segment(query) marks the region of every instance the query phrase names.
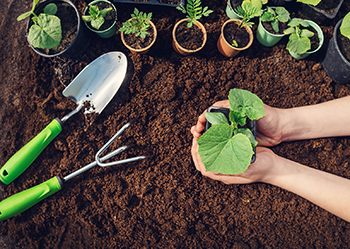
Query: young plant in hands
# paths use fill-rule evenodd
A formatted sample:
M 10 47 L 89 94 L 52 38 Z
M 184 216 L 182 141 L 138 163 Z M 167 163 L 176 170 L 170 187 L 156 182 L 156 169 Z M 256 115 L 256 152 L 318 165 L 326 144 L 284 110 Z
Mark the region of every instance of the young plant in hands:
M 276 10 L 273 9 L 269 7 L 267 7 L 267 11 L 261 16 L 261 21 L 264 22 L 271 22 L 271 25 L 273 29 L 276 33 L 279 33 L 279 22 L 284 22 L 282 23 L 288 22 L 290 15 L 290 13 L 283 7 L 276 7 Z
M 44 13 L 40 13 L 39 16 L 34 13 L 35 8 L 40 0 L 34 0 L 33 3 L 32 10 L 23 14 L 17 17 L 17 21 L 20 21 L 32 15 L 33 15 L 32 20 L 35 23 L 30 27 L 28 35 L 28 39 L 31 45 L 36 48 L 46 49 L 50 49 L 60 44 L 62 37 L 62 33 L 61 22 L 59 18 L 55 15 L 57 11 L 57 6 L 53 3 L 47 4 L 43 10 Z
M 285 30 L 284 31 L 285 34 L 290 35 L 289 37 L 289 41 L 286 48 L 288 50 L 298 54 L 302 54 L 310 50 L 311 46 L 310 37 L 314 36 L 314 33 L 306 28 L 310 26 L 309 25 L 305 20 L 298 18 L 293 18 L 288 24 L 290 27 Z
M 257 120 L 265 115 L 264 105 L 261 99 L 254 94 L 248 91 L 240 89 L 231 89 L 228 97 L 230 106 L 229 122 L 224 114 L 213 112 L 211 113 L 207 112 L 205 116 L 211 126 L 202 136 L 197 139 L 198 145 L 198 152 L 207 171 L 225 174 L 232 174 L 243 173 L 247 169 L 251 162 L 251 159 L 254 153 L 253 148 L 258 144 L 253 134 L 248 128 L 244 128 L 248 118 L 252 120 Z
M 129 33 L 135 34 L 136 37 L 140 36 L 141 38 L 145 38 L 148 33 L 148 29 L 150 26 L 150 22 L 152 17 L 152 13 L 147 14 L 143 12 L 140 12 L 136 7 L 133 14 L 132 12 L 131 17 L 132 17 L 130 21 L 129 20 L 123 23 L 123 28 L 122 26 L 119 30 L 120 32 L 124 32 L 126 34 L 131 34 Z
M 190 28 L 195 24 L 196 26 L 196 20 L 198 20 L 203 16 L 208 17 L 213 11 L 209 9 L 208 8 L 207 6 L 203 8 L 201 6 L 201 0 L 188 0 L 188 2 L 186 6 L 186 9 L 183 5 L 177 6 L 179 7 L 175 8 L 183 12 L 181 13 L 188 14 L 185 16 L 189 19 L 187 20 L 188 22 L 187 27 Z
M 89 8 L 89 15 L 83 15 L 82 17 L 83 21 L 87 22 L 91 22 L 91 26 L 97 30 L 102 26 L 105 21 L 104 16 L 113 9 L 112 7 L 99 10 L 98 6 L 96 5 L 90 5 Z

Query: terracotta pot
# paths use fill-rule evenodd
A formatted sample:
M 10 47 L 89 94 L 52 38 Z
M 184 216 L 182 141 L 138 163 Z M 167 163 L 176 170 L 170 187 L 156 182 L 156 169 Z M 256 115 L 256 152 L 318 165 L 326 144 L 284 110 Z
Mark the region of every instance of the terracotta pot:
M 203 41 L 202 45 L 198 48 L 194 50 L 190 50 L 182 47 L 178 42 L 176 39 L 175 33 L 177 28 L 181 23 L 186 22 L 187 22 L 187 18 L 186 18 L 178 21 L 175 25 L 172 32 L 173 40 L 172 44 L 175 51 L 183 55 L 188 55 L 192 53 L 194 53 L 202 49 L 206 43 L 207 39 L 207 33 L 204 26 L 197 20 L 196 21 L 196 26 L 202 30 L 203 36 Z
M 253 33 L 250 27 L 248 26 L 244 26 L 245 29 L 249 35 L 249 42 L 245 47 L 241 48 L 237 48 L 233 46 L 225 40 L 224 35 L 224 29 L 227 24 L 231 22 L 235 22 L 238 26 L 241 22 L 241 20 L 235 19 L 229 19 L 231 20 L 227 20 L 223 25 L 221 29 L 221 33 L 219 38 L 217 42 L 217 47 L 220 53 L 227 57 L 233 57 L 235 56 L 241 51 L 248 49 L 252 44 L 254 37 Z
M 149 45 L 146 47 L 141 49 L 137 49 L 133 48 L 127 44 L 124 38 L 124 34 L 125 33 L 121 32 L 121 39 L 124 45 L 129 49 L 131 53 L 136 54 L 143 54 L 147 53 L 150 48 L 152 47 L 156 40 L 157 36 L 157 31 L 156 27 L 152 21 L 149 21 L 152 28 L 153 28 L 154 34 L 154 38 L 150 45 Z M 129 20 L 130 22 L 132 18 L 130 18 Z

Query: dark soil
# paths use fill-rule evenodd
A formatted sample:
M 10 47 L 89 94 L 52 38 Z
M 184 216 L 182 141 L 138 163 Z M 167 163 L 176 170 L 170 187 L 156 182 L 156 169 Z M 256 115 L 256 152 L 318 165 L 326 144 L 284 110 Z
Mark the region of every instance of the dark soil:
M 242 4 L 243 0 L 230 0 L 231 6 L 233 10 L 235 9 Z
M 157 0 L 161 3 L 170 4 L 174 5 L 178 5 L 182 2 L 184 1 L 180 0 Z
M 315 6 L 317 8 L 321 10 L 322 12 L 327 13 L 331 15 L 334 13 L 340 2 L 340 0 L 322 0 L 319 4 Z
M 313 36 L 308 39 L 310 39 L 311 47 L 309 51 L 312 51 L 318 48 L 319 46 L 319 41 L 320 43 L 317 32 L 313 27 L 310 26 L 306 28 L 315 34 Z
M 119 91 L 91 126 L 84 127 L 84 114 L 78 113 L 65 123 L 62 131 L 23 174 L 9 185 L 0 184 L 0 198 L 2 199 L 41 183 L 57 175 L 63 177 L 95 160 L 95 154 L 127 121 L 135 121 L 112 145 L 109 151 L 128 144 L 134 145 L 111 161 L 147 154 L 147 160 L 103 168 L 97 166 L 65 183 L 63 189 L 21 214 L 1 222 L 0 248 L 208 248 L 348 248 L 350 243 L 350 224 L 300 197 L 277 187 L 262 183 L 229 186 L 197 174 L 190 153 L 192 141 L 190 129 L 202 112 L 215 102 L 227 98 L 230 88 L 242 88 L 255 93 L 268 105 L 285 108 L 315 104 L 350 95 L 350 85 L 336 85 L 326 74 L 321 64 L 328 41 L 332 37 L 334 24 L 350 10 L 349 1 L 345 1 L 337 17 L 321 25 L 326 41 L 321 50 L 303 60 L 294 60 L 285 48 L 289 38 L 285 37 L 275 46 L 270 48 L 262 46 L 255 38 L 251 47 L 232 58 L 222 56 L 216 46 L 222 24 L 228 19 L 225 13 L 226 0 L 203 0 L 203 5 L 215 11 L 207 18 L 200 19 L 208 33 L 208 41 L 202 50 L 189 56 L 181 56 L 172 48 L 172 30 L 176 22 L 184 17 L 176 8 L 136 5 L 140 11 L 152 12 L 158 35 L 156 42 L 146 55 L 134 55 L 122 44 L 119 32 L 108 40 L 92 35 L 90 47 L 81 58 L 75 60 L 63 58 L 42 58 L 30 49 L 25 36 L 26 22 L 16 22 L 16 17 L 31 8 L 32 0 L 3 0 L 0 9 L 3 16 L 0 20 L 0 75 L 1 79 L 0 112 L 0 165 L 4 165 L 8 159 L 56 117 L 60 118 L 76 108 L 76 104 L 61 94 L 64 89 L 86 65 L 101 55 L 111 51 L 121 51 L 128 56 L 129 67 L 123 90 Z M 283 143 L 271 149 L 279 155 L 311 167 L 350 179 L 350 137 L 337 137 Z M 116 4 L 118 11 L 118 26 L 128 19 L 136 4 Z M 81 14 L 87 5 L 83 0 L 74 0 Z M 256 34 L 256 24 L 252 30 Z
M 74 9 L 69 4 L 65 3 L 56 3 L 58 10 L 57 8 L 57 13 L 54 15 L 61 19 L 62 34 L 62 38 L 61 43 L 57 46 L 49 50 L 37 49 L 41 52 L 45 54 L 51 55 L 56 54 L 63 51 L 71 44 L 74 39 L 75 38 L 78 26 L 78 22 L 76 13 Z
M 283 32 L 283 31 L 288 28 L 288 22 L 279 22 L 279 32 L 276 32 L 272 27 L 271 22 L 264 21 L 266 22 L 262 22 L 262 24 L 266 30 L 272 34 L 279 35 L 285 34 Z
M 342 35 L 338 29 L 337 35 L 337 39 L 339 48 L 344 57 L 346 58 L 349 63 L 350 61 L 350 39 Z
M 97 5 L 100 11 L 107 8 L 112 8 L 112 10 L 107 13 L 104 17 L 104 21 L 105 20 L 101 27 L 98 30 L 101 31 L 105 30 L 109 28 L 110 28 L 117 19 L 117 14 L 113 8 L 114 7 L 110 4 L 106 2 L 99 2 L 93 5 Z M 95 30 L 96 30 L 96 29 L 91 26 L 91 22 L 88 22 L 87 25 L 91 28 Z M 89 15 L 89 11 L 88 8 L 85 14 L 85 15 Z
M 204 40 L 203 35 L 203 33 L 201 29 L 195 25 L 194 25 L 190 28 L 187 27 L 187 21 L 183 22 L 177 26 L 177 28 L 175 31 L 175 36 L 177 41 L 181 46 L 181 47 L 185 48 L 189 50 L 195 50 L 202 46 Z
M 154 39 L 154 31 L 151 25 L 148 30 L 148 34 L 143 38 L 139 36 L 136 37 L 136 35 L 131 33 L 132 34 L 125 34 L 124 32 L 124 38 L 126 43 L 131 47 L 135 49 L 141 49 L 145 48 L 151 44 Z
M 234 40 L 237 42 L 238 46 L 238 48 L 242 48 L 248 45 L 249 41 L 249 35 L 246 30 L 245 28 L 238 28 L 238 25 L 232 22 L 231 22 L 227 24 L 226 25 L 223 31 L 225 40 L 230 44 L 232 44 L 233 39 Z

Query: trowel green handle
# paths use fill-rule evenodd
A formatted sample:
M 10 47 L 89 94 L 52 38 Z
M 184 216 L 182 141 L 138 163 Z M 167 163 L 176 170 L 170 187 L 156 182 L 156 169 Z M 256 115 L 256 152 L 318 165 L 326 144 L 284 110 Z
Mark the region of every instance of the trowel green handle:
M 0 221 L 10 218 L 14 216 L 23 212 L 36 204 L 42 200 L 61 190 L 63 182 L 57 175 L 49 180 L 31 188 L 15 194 L 0 202 Z
M 10 158 L 0 170 L 0 179 L 4 184 L 8 185 L 28 168 L 30 165 L 38 156 L 49 143 L 62 131 L 62 127 L 60 123 L 59 119 L 55 119 L 47 126 L 35 137 L 18 151 Z

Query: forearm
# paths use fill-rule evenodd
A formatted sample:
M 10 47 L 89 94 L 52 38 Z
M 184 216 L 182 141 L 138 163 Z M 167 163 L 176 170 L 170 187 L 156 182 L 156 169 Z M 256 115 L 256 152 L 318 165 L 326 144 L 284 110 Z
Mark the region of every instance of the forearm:
M 350 136 L 350 117 L 349 113 L 350 107 L 350 96 L 330 101 L 315 105 L 286 109 L 280 109 L 281 120 L 283 129 L 283 141 L 290 141 L 325 137 Z
M 314 169 L 278 156 L 278 162 L 274 168 L 271 175 L 266 178 L 264 182 L 280 187 L 296 194 L 304 198 L 326 210 L 343 219 L 350 222 L 350 180 L 325 172 Z

